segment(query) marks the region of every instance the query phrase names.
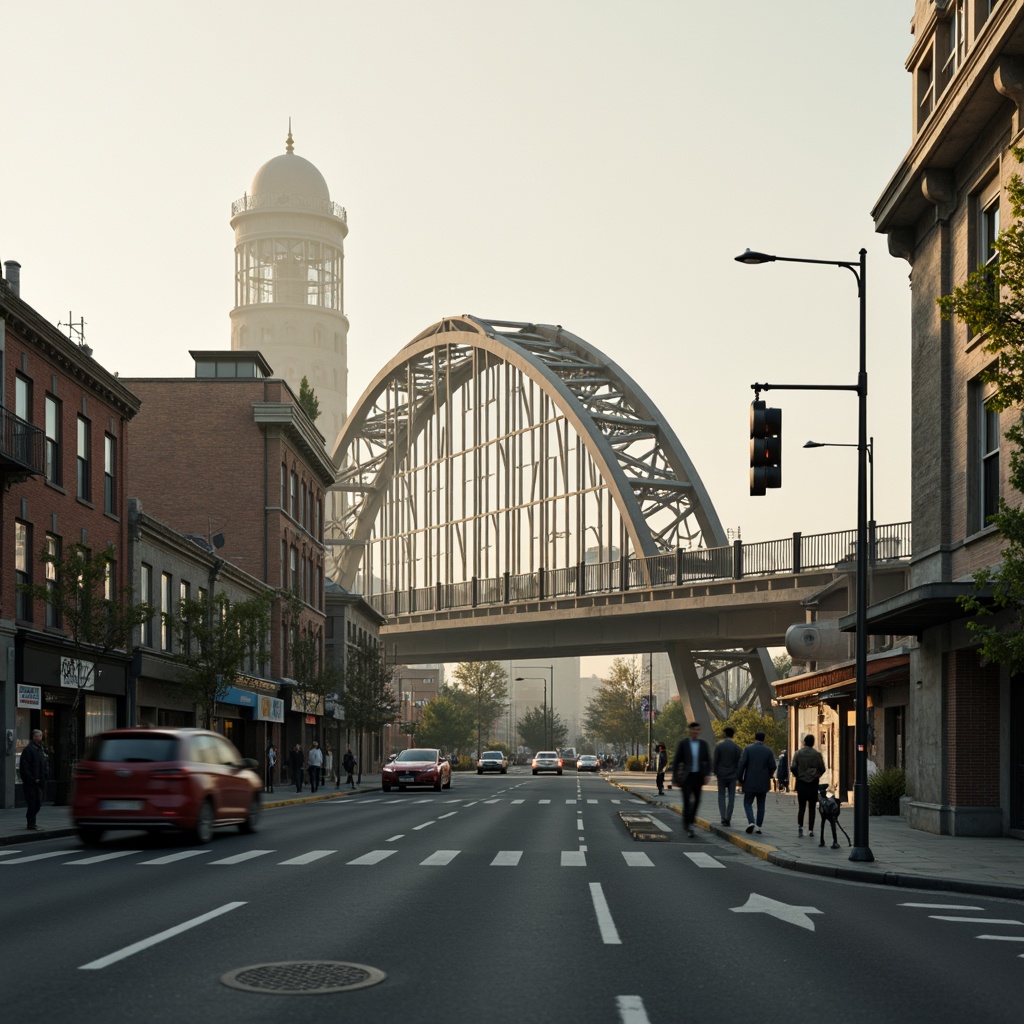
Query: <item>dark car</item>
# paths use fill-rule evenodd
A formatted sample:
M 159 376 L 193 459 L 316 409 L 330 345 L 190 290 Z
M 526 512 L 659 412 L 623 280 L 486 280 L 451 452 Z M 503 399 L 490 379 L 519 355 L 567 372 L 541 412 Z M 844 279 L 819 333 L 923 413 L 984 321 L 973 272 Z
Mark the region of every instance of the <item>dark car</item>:
M 163 728 L 153 729 L 134 728 L 104 731 L 92 738 L 87 756 L 76 764 L 70 814 L 83 843 L 96 844 L 107 829 L 181 830 L 201 844 L 210 841 L 215 826 L 238 825 L 242 832 L 255 832 L 259 821 L 263 783 L 255 760 L 244 758 L 230 741 L 218 733 L 204 730 Z
M 418 786 L 429 786 L 439 792 L 442 788 L 451 789 L 451 765 L 437 748 L 410 748 L 400 752 L 394 760 L 382 768 L 382 790 L 388 793 L 394 785 L 403 792 L 407 787 Z

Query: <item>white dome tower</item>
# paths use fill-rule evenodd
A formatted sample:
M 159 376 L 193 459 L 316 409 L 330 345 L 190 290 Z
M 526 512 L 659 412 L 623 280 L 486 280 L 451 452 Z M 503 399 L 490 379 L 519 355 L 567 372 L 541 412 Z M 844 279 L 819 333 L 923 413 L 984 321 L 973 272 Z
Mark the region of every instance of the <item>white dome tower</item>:
M 232 205 L 231 225 L 235 233 L 235 303 L 231 315 L 231 349 L 261 351 L 277 377 L 284 378 L 298 395 L 301 380 L 305 375 L 319 402 L 318 430 L 330 442 L 338 435 L 347 417 L 347 343 L 348 323 L 343 304 L 344 239 L 348 233 L 345 210 L 331 200 L 326 180 L 313 164 L 294 153 L 290 122 L 285 153 L 269 160 L 256 173 L 249 192 Z

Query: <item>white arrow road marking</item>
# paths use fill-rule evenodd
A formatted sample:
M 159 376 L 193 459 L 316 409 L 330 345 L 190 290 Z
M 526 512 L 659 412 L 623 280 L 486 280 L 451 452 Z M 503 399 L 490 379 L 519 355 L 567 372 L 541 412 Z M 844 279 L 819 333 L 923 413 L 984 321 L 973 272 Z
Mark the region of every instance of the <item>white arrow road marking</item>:
M 813 907 L 804 907 L 785 904 L 757 894 L 751 894 L 746 904 L 742 907 L 730 908 L 733 912 L 742 913 L 765 913 L 787 923 L 791 923 L 811 931 L 815 930 L 814 924 L 807 915 L 814 914 L 821 914 L 821 911 Z
M 605 944 L 622 944 L 613 920 L 600 883 L 590 883 L 589 887 L 602 939 Z
M 641 996 L 632 995 L 630 996 L 617 996 L 616 1002 L 621 1024 L 650 1024 Z
M 78 968 L 84 970 L 97 970 L 135 954 L 154 945 L 224 914 L 245 905 L 245 901 L 230 903 L 208 913 L 188 921 L 124 948 L 107 956 L 90 962 Z

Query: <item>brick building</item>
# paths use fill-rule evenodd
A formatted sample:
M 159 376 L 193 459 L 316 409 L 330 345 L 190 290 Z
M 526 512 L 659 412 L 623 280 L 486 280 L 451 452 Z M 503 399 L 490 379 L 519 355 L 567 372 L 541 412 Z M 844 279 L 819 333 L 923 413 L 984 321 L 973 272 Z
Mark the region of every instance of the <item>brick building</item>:
M 1021 169 L 1010 148 L 1022 145 L 1024 86 L 1024 4 L 993 0 L 917 0 L 912 25 L 914 41 L 907 63 L 913 82 L 913 143 L 872 211 L 877 231 L 887 234 L 889 253 L 909 263 L 912 300 L 912 507 L 914 553 L 908 590 L 868 610 L 872 632 L 905 633 L 917 638 L 909 653 L 909 707 L 907 745 L 908 819 L 915 828 L 957 835 L 1024 834 L 1024 685 L 997 665 L 982 662 L 956 598 L 973 589 L 972 572 L 999 561 L 1002 538 L 987 521 L 1001 497 L 1012 503 L 1022 500 L 1008 485 L 1008 453 L 1001 435 L 1020 410 L 1000 414 L 986 405 L 990 393 L 980 376 L 994 359 L 961 323 L 941 321 L 936 301 L 994 258 L 993 242 L 1010 212 L 1004 184 Z
M 279 680 L 292 678 L 291 645 L 296 633 L 314 638 L 323 657 L 325 614 L 324 577 L 324 501 L 335 472 L 320 435 L 285 381 L 271 377 L 271 369 L 258 352 L 192 352 L 197 372 L 194 378 L 137 378 L 126 382 L 144 403 L 135 423 L 128 468 L 132 481 L 131 496 L 139 498 L 146 513 L 181 534 L 203 536 L 221 559 L 279 592 L 272 611 L 269 677 Z M 309 703 L 295 686 L 282 691 L 289 703 L 281 744 L 308 743 L 318 729 L 323 712 L 322 702 Z M 297 622 L 289 622 L 284 591 L 297 596 L 301 607 Z M 172 593 L 178 581 L 169 582 Z
M 41 584 L 49 566 L 39 557 L 43 549 L 57 556 L 78 543 L 95 552 L 111 548 L 114 559 L 109 586 L 116 592 L 129 584 L 125 509 L 127 426 L 139 409 L 138 397 L 94 359 L 86 344 L 73 342 L 20 298 L 20 266 L 9 260 L 6 279 L 0 283 L 0 366 L 2 370 L 2 433 L 0 437 L 0 633 L 0 730 L 13 736 L 0 760 L 0 805 L 10 807 L 19 802 L 18 760 L 33 728 L 41 728 L 51 756 L 49 800 L 66 796 L 56 792 L 56 779 L 67 778 L 86 738 L 100 729 L 126 723 L 130 656 L 117 651 L 87 664 L 73 652 L 55 609 L 18 589 L 18 584 Z M 70 686 L 66 666 L 86 666 L 87 686 Z

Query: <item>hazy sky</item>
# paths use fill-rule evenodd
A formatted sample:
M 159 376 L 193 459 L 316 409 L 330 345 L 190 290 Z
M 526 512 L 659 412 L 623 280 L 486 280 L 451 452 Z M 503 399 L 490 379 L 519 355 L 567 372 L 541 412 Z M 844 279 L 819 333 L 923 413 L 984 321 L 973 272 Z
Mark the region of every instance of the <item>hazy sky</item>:
M 351 405 L 390 356 L 424 328 L 450 314 L 561 324 L 603 351 L 639 382 L 670 422 L 706 484 L 723 524 L 751 541 L 855 526 L 856 455 L 852 449 L 802 450 L 803 441 L 856 442 L 856 398 L 842 393 L 772 392 L 767 398 L 784 408 L 784 488 L 759 499 L 748 495 L 748 409 L 753 381 L 854 384 L 857 370 L 857 304 L 854 277 L 843 269 L 782 264 L 748 268 L 732 261 L 745 247 L 810 258 L 855 260 L 861 246 L 869 250 L 869 429 L 876 441 L 876 519 L 883 523 L 909 519 L 909 269 L 873 231 L 870 211 L 910 144 L 910 0 L 711 0 L 324 0 L 139 3 L 134 0 L 0 0 L 0 91 L 4 105 L 0 195 L 0 259 L 22 263 L 22 297 L 53 322 L 83 318 L 95 359 L 123 376 L 192 374 L 189 348 L 228 348 L 233 266 L 230 208 L 265 161 L 282 152 L 290 116 L 297 153 L 317 165 L 348 216 L 345 271 Z

